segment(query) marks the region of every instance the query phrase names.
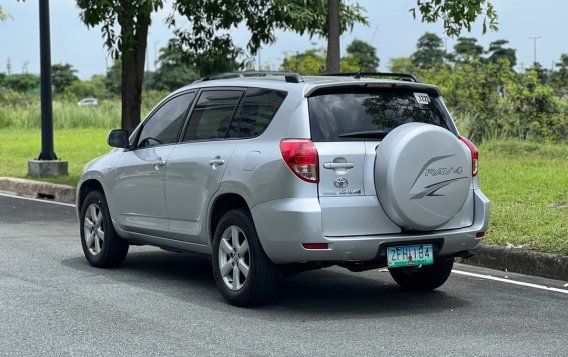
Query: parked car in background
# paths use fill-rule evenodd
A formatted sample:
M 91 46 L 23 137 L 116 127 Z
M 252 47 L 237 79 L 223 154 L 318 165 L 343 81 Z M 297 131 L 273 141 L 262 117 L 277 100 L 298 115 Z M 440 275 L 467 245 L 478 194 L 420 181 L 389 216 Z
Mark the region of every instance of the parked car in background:
M 218 288 L 229 303 L 243 307 L 266 301 L 275 291 L 279 274 L 339 265 L 354 272 L 387 267 L 395 281 L 403 288 L 411 290 L 430 290 L 440 287 L 450 275 L 455 257 L 468 257 L 485 235 L 489 218 L 489 201 L 479 189 L 477 149 L 467 138 L 461 137 L 435 86 L 420 83 L 412 75 L 384 74 L 397 79 L 377 79 L 356 75 L 302 77 L 295 73 L 250 74 L 224 79 L 202 79 L 167 96 L 130 135 L 124 130 L 113 130 L 107 140 L 115 149 L 87 164 L 78 184 L 77 202 L 83 251 L 90 264 L 97 267 L 114 267 L 123 263 L 130 245 L 152 245 L 168 250 L 211 254 L 213 271 Z
M 98 100 L 95 98 L 83 98 L 85 99 L 81 99 L 78 103 L 79 106 L 98 106 L 99 104 Z

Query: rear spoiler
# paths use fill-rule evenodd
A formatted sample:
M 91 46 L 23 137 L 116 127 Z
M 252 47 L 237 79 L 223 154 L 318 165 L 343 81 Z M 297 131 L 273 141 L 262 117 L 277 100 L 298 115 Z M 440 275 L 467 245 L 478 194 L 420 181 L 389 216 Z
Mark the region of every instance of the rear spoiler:
M 321 90 L 326 89 L 340 88 L 345 89 L 350 88 L 397 88 L 428 92 L 433 94 L 436 96 L 441 96 L 439 88 L 433 85 L 418 83 L 389 80 L 362 79 L 359 81 L 353 81 L 347 82 L 343 81 L 324 83 L 319 83 L 312 86 L 308 86 L 304 94 L 305 97 L 309 97 Z

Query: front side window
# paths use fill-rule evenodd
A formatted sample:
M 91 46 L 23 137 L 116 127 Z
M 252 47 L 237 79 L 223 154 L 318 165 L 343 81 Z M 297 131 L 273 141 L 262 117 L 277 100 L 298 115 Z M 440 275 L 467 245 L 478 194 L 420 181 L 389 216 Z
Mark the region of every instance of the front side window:
M 159 145 L 175 143 L 177 139 L 185 118 L 187 111 L 195 97 L 195 92 L 181 94 L 170 100 L 160 107 L 143 126 L 138 142 L 137 148 L 144 148 Z
M 243 91 L 239 90 L 208 90 L 202 92 L 190 118 L 188 127 L 184 137 L 184 141 L 204 140 L 226 138 L 235 111 L 242 95 Z

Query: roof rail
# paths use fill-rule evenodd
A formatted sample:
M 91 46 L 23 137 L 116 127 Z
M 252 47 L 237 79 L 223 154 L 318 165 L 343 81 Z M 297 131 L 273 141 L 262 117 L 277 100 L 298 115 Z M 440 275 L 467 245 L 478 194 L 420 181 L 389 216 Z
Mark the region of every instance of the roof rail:
M 373 77 L 371 76 L 380 77 L 395 77 L 405 81 L 410 81 L 420 83 L 419 79 L 413 75 L 404 73 L 398 73 L 376 72 L 348 72 L 346 73 L 340 73 L 322 74 L 325 76 L 351 76 L 357 79 L 364 77 Z
M 251 76 L 284 76 L 286 82 L 291 83 L 298 83 L 303 82 L 303 78 L 299 74 L 294 72 L 272 71 L 240 71 L 236 72 L 230 72 L 218 74 L 201 78 L 193 82 L 194 83 L 217 79 L 235 78 Z

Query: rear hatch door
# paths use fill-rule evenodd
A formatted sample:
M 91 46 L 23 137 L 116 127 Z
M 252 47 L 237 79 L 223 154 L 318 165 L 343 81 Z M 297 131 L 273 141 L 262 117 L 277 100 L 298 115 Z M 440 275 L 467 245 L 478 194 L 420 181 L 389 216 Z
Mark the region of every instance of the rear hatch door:
M 382 139 L 393 129 L 403 124 L 411 122 L 421 122 L 436 125 L 454 131 L 453 127 L 436 92 L 423 89 L 373 88 L 358 86 L 346 87 L 323 88 L 313 92 L 308 99 L 312 140 L 318 151 L 320 179 L 318 191 L 322 214 L 322 228 L 324 235 L 342 237 L 400 233 L 403 228 L 393 222 L 385 212 L 379 201 L 375 187 L 375 169 L 376 150 Z M 459 223 L 444 227 L 445 229 L 463 225 L 463 214 L 460 215 Z M 426 104 L 424 96 L 432 99 Z M 470 215 L 473 216 L 473 206 Z

